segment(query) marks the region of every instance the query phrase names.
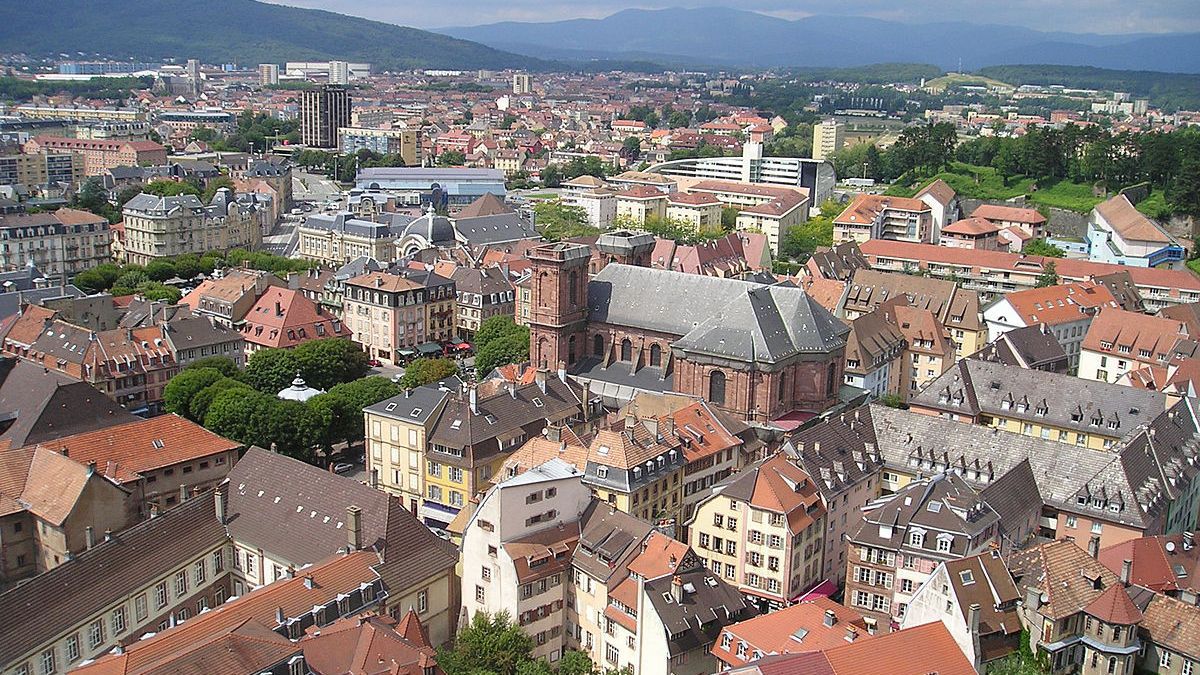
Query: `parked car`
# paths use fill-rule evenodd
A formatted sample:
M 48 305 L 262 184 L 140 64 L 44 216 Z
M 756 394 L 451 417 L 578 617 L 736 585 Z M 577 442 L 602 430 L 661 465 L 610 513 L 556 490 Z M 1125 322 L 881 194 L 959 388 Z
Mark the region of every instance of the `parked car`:
M 367 364 L 371 367 L 379 367 L 383 364 L 377 359 L 370 359 Z
M 334 472 L 340 474 L 344 474 L 353 471 L 354 465 L 350 463 L 340 462 L 334 465 Z

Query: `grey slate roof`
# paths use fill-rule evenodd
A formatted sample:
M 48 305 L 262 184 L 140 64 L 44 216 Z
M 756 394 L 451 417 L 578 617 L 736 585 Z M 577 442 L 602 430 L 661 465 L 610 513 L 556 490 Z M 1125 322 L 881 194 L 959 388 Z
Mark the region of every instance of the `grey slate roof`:
M 639 545 L 652 530 L 648 523 L 597 500 L 591 500 L 580 519 L 580 539 L 572 563 L 605 584 L 614 575 L 623 571 L 630 558 L 640 552 Z
M 9 617 L 20 617 L 20 630 L 7 630 L 0 642 L 0 663 L 11 664 L 26 652 L 66 633 L 83 618 L 93 616 L 148 584 L 151 580 L 162 577 L 226 540 L 225 528 L 216 520 L 212 493 L 205 493 L 116 534 L 63 564 L 0 593 L 0 614 Z
M 443 405 L 450 396 L 450 392 L 433 387 L 419 387 L 364 408 L 364 412 L 368 412 L 390 418 L 417 424 L 424 426 L 430 418 L 440 411 Z
M 205 208 L 203 204 L 195 195 L 188 194 L 162 197 L 147 193 L 142 193 L 130 199 L 125 205 L 123 209 L 142 212 L 158 212 L 165 213 L 180 209 L 187 209 L 196 210 Z
M 336 232 L 373 239 L 385 239 L 395 236 L 389 224 L 369 221 L 356 218 L 352 212 L 340 212 L 335 214 L 314 214 L 307 217 L 303 225 L 304 228 Z
M 532 225 L 515 213 L 502 213 L 475 217 L 454 219 L 454 226 L 461 238 L 471 246 L 482 246 L 510 242 L 525 239 L 540 239 L 540 235 Z
M 685 351 L 745 361 L 772 363 L 800 353 L 829 351 L 842 347 L 850 329 L 798 288 L 783 286 L 769 286 L 740 280 L 687 274 L 611 263 L 589 283 L 589 320 L 681 336 L 674 346 Z
M 725 626 L 753 617 L 757 612 L 737 589 L 713 573 L 700 567 L 645 582 L 646 597 L 653 606 L 665 629 L 669 654 L 673 656 L 713 644 Z M 677 603 L 672 596 L 672 585 L 677 579 L 683 586 L 682 600 Z
M 544 425 L 546 420 L 555 421 L 575 416 L 581 411 L 581 402 L 572 387 L 552 375 L 546 379 L 544 392 L 536 383 L 515 387 L 511 392 L 507 389 L 486 398 L 481 397 L 477 400 L 476 411 L 471 410 L 469 398 L 463 394 L 452 395 L 447 402 L 443 412 L 430 431 L 429 443 L 460 449 L 472 447 L 476 457 L 485 457 L 499 451 L 498 438 L 518 434 L 523 428 Z
M 965 359 L 958 362 L 910 400 L 911 405 L 956 412 L 973 416 L 980 414 L 1030 421 L 1090 434 L 1124 436 L 1167 409 L 1167 396 L 1159 392 L 1078 378 L 1065 374 L 1029 369 L 976 359 Z
M 969 357 L 976 359 L 1033 369 L 1065 373 L 1069 366 L 1069 357 L 1054 335 L 1040 323 L 1006 332 Z
M 7 440 L 15 448 L 138 420 L 113 400 L 88 383 L 76 381 L 32 363 L 11 358 L 2 358 L 0 365 L 0 440 Z
M 917 550 L 922 557 L 944 560 L 968 555 L 979 546 L 977 537 L 1000 520 L 998 514 L 980 498 L 979 494 L 966 480 L 954 473 L 940 473 L 919 481 L 913 481 L 894 494 L 864 508 L 864 521 L 850 536 L 851 540 L 893 550 Z M 937 534 L 953 534 L 950 551 L 943 552 L 938 549 Z M 923 530 L 927 533 L 919 545 L 910 540 L 909 533 L 914 529 Z M 880 526 L 891 526 L 890 534 Z

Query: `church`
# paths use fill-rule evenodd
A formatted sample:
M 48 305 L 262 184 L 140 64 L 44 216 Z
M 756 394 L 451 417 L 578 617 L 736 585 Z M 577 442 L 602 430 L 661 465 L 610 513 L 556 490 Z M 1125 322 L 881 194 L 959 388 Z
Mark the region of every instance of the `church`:
M 604 234 L 596 244 L 606 266 L 589 280 L 588 266 L 592 253 L 587 245 L 564 242 L 543 244 L 528 251 L 533 273 L 530 315 L 531 361 L 543 368 L 563 367 L 608 405 L 619 405 L 641 391 L 681 393 L 705 398 L 710 404 L 748 421 L 803 420 L 836 404 L 849 328 L 798 287 L 651 269 L 648 265 L 655 238 L 647 234 L 620 231 Z

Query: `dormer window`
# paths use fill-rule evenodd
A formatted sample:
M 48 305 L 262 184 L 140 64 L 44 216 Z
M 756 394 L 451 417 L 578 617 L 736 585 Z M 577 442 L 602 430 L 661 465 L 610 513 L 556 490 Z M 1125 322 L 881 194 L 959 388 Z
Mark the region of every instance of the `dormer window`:
M 924 531 L 912 531 L 909 535 L 909 543 L 910 545 L 918 548 L 923 547 L 924 539 Z

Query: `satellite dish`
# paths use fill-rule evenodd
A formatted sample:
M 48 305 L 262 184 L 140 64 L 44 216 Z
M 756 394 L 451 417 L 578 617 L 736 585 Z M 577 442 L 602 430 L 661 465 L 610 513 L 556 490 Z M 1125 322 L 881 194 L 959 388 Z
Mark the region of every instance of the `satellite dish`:
M 1165 550 L 1169 553 L 1174 553 L 1176 548 L 1174 542 L 1167 542 L 1165 545 Z
M 1048 603 L 1050 599 L 1047 593 L 1042 593 L 1039 598 L 1041 603 L 1042 604 L 1046 604 Z

